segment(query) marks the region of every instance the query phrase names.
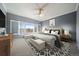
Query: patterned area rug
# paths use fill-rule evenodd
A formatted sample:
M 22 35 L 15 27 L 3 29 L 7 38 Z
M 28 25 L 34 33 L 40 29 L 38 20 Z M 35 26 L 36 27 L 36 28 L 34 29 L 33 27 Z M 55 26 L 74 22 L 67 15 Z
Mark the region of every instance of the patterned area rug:
M 37 56 L 71 56 L 71 43 L 66 42 L 62 42 L 62 44 L 63 44 L 61 48 L 53 47 L 55 48 L 53 48 L 46 46 L 43 50 L 39 51 L 31 44 L 27 41 L 29 40 L 26 41 L 31 48 L 34 52 L 34 55 Z

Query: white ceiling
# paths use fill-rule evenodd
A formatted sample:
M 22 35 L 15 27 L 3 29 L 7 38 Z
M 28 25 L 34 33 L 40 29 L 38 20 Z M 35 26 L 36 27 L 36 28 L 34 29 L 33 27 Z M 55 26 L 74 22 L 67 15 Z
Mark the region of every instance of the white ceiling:
M 40 7 L 44 5 L 44 3 L 37 4 L 35 3 L 5 3 L 6 9 L 7 7 L 7 12 L 11 13 L 22 16 L 34 19 L 35 20 L 41 21 L 48 20 L 48 19 L 62 15 L 75 11 L 76 11 L 77 8 L 76 7 L 77 4 L 75 3 L 68 3 L 70 4 L 66 3 L 62 3 L 64 4 L 58 3 L 51 3 L 47 4 L 44 8 L 44 15 L 42 17 L 38 16 L 37 17 L 36 10 L 40 5 Z

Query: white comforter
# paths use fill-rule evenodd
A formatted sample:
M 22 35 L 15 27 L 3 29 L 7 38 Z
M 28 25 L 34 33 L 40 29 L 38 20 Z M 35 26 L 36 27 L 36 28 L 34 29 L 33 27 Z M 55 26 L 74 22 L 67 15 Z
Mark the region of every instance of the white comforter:
M 34 34 L 30 34 L 36 37 L 41 39 L 42 40 L 43 40 L 52 47 L 53 47 L 55 42 L 56 38 L 55 36 L 47 35 L 36 33 L 32 33 Z

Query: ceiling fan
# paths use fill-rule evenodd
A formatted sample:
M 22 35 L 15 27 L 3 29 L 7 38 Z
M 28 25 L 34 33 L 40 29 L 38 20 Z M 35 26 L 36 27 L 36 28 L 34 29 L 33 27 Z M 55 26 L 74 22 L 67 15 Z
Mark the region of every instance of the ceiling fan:
M 36 4 L 37 6 L 37 10 L 36 8 L 37 14 L 38 16 L 42 17 L 44 15 L 43 11 L 44 13 L 44 9 L 48 4 L 47 3 L 43 4 L 42 3 L 40 4 Z M 41 4 L 42 4 L 42 5 L 41 6 Z

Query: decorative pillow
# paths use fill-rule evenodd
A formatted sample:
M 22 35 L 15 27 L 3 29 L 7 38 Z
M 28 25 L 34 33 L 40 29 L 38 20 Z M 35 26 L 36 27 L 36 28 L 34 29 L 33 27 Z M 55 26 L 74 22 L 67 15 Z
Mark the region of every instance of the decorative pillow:
M 58 31 L 55 31 L 56 34 L 58 34 Z
M 58 31 L 51 31 L 51 34 L 58 35 Z
M 44 33 L 49 33 L 49 31 L 44 31 Z
M 57 34 L 53 31 L 51 31 L 51 34 Z

